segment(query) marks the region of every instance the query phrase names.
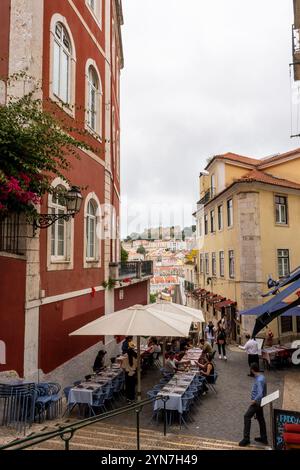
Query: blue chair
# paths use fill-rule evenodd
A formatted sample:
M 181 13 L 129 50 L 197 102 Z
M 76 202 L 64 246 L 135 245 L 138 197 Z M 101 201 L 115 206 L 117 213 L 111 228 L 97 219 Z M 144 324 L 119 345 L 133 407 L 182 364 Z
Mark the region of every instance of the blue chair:
M 100 412 L 107 412 L 107 408 L 105 406 L 105 393 L 102 392 L 104 391 L 99 390 L 101 391 L 96 392 L 93 395 L 93 400 L 92 407 L 93 409 L 96 408 L 96 410 L 100 410 Z M 97 412 L 96 414 L 98 414 Z
M 51 402 L 51 391 L 50 387 L 48 383 L 38 383 L 37 386 L 37 393 L 38 395 L 36 401 L 36 406 L 38 415 L 38 419 L 39 423 L 46 420 L 48 410 L 50 406 Z

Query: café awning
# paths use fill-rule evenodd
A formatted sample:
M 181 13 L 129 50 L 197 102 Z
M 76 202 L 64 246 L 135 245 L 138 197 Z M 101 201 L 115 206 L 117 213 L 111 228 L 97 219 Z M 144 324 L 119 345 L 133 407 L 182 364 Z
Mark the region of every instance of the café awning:
M 236 305 L 236 302 L 229 299 L 225 300 L 224 300 L 215 304 L 214 306 L 217 310 L 221 310 L 222 308 L 234 306 Z

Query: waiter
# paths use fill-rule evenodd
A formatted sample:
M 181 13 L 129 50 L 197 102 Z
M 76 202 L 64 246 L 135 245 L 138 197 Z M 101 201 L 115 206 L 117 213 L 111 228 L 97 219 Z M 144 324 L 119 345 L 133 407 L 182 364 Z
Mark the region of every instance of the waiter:
M 253 377 L 253 372 L 252 374 L 250 365 L 254 363 L 259 364 L 259 353 L 258 355 L 259 349 L 258 344 L 254 337 L 252 339 L 248 333 L 246 336 L 247 341 L 245 345 L 244 346 L 240 346 L 240 348 L 246 350 L 246 351 L 248 355 L 248 364 L 250 368 L 250 372 L 247 376 Z

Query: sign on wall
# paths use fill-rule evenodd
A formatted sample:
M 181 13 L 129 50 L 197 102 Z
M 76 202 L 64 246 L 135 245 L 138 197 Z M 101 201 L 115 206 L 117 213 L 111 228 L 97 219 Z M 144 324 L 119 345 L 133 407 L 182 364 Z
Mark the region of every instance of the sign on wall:
M 300 424 L 300 412 L 296 412 L 288 410 L 284 410 L 274 409 L 274 450 L 284 450 L 284 443 L 283 439 L 284 427 L 285 424 Z

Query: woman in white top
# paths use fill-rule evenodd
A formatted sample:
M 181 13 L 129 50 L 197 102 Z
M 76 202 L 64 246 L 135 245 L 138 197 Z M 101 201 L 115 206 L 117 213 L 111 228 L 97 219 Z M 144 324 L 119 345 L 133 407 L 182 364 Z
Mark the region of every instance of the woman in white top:
M 215 328 L 212 321 L 209 321 L 209 322 L 205 329 L 205 334 L 206 340 L 210 343 L 212 347 L 214 346 L 215 338 Z

